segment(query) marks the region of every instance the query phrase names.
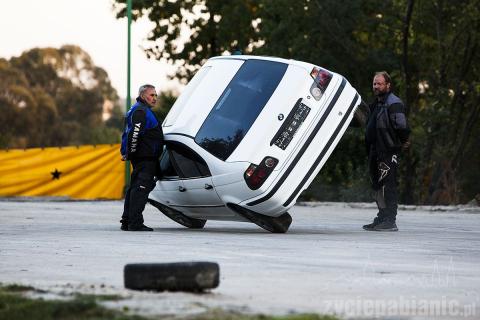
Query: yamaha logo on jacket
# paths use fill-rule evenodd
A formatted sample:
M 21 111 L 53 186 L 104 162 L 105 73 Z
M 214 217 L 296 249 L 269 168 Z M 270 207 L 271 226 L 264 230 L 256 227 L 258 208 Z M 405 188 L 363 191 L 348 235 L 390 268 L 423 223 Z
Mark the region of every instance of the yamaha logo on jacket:
M 125 123 L 125 129 L 122 136 L 121 154 L 126 157 L 127 160 L 136 160 L 157 159 L 161 154 L 164 142 L 161 125 L 154 113 L 147 104 L 143 103 L 141 99 L 137 98 L 137 103 L 134 104 L 126 114 Z

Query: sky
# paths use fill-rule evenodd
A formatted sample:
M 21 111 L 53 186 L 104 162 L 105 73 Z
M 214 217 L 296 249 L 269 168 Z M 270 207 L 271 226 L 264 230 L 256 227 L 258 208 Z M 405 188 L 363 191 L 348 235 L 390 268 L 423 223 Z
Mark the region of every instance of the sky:
M 116 19 L 112 7 L 112 0 L 0 0 L 1 11 L 0 18 L 0 57 L 8 59 L 34 47 L 54 47 L 58 48 L 66 44 L 78 45 L 92 57 L 94 64 L 105 69 L 114 87 L 122 98 L 126 98 L 127 86 L 127 18 Z M 145 83 L 151 83 L 160 90 L 178 89 L 178 84 L 167 79 L 166 74 L 172 72 L 173 67 L 155 60 L 149 60 L 140 47 L 146 43 L 145 39 L 153 23 L 145 19 L 131 23 L 131 96 L 135 96 L 139 86 Z

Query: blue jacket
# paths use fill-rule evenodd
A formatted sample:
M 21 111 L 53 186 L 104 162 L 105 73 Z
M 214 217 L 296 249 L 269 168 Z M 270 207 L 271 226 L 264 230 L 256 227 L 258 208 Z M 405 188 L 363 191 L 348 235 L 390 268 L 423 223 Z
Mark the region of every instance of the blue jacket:
M 127 113 L 125 119 L 125 128 L 122 135 L 121 154 L 126 157 L 127 160 L 151 160 L 158 159 L 162 152 L 164 141 L 162 128 L 160 123 L 153 112 L 148 105 L 138 98 L 137 99 L 137 103 L 134 104 Z

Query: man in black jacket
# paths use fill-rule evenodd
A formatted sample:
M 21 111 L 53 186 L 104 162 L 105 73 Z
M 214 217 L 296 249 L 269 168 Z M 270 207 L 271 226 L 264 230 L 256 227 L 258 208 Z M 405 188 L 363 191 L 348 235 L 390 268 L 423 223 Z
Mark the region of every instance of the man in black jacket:
M 363 229 L 370 231 L 399 231 L 396 224 L 397 206 L 398 199 L 397 190 L 397 172 L 399 160 L 399 155 L 402 149 L 406 148 L 410 145 L 408 139 L 410 131 L 407 123 L 405 106 L 401 100 L 391 92 L 391 79 L 387 72 L 382 71 L 375 74 L 373 81 L 373 91 L 375 96 L 375 100 L 369 107 L 369 113 L 367 121 L 365 140 L 368 154 L 368 161 L 371 180 L 379 212 L 373 222 L 363 226 Z
M 133 167 L 130 184 L 125 195 L 124 210 L 121 221 L 121 230 L 128 231 L 153 231 L 153 229 L 144 225 L 144 221 L 142 213 L 147 202 L 149 193 L 155 186 L 155 176 L 159 175 L 158 163 L 158 159 L 162 151 L 164 142 L 161 125 L 151 108 L 155 106 L 157 99 L 157 94 L 154 86 L 146 84 L 140 87 L 138 96 L 135 103 L 126 114 L 125 125 L 125 129 L 122 138 L 121 153 L 123 161 L 130 160 Z

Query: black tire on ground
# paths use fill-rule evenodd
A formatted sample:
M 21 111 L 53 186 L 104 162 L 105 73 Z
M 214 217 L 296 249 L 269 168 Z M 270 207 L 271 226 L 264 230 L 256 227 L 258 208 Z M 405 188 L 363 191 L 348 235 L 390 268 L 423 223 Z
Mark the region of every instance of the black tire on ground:
M 209 289 L 216 288 L 219 284 L 219 264 L 212 262 L 181 262 L 177 263 L 158 263 L 136 264 L 127 264 L 124 268 L 124 284 L 126 288 L 136 290 L 171 291 L 177 291 L 200 292 Z
M 275 233 L 285 233 L 287 232 L 292 221 L 292 218 L 288 212 L 286 212 L 281 215 L 277 217 L 272 217 L 258 213 L 243 207 L 235 204 L 229 203 L 227 206 L 235 212 L 264 229 L 270 232 Z
M 204 226 L 207 220 L 191 218 L 187 216 L 181 212 L 151 199 L 147 201 L 155 207 L 165 215 L 174 221 L 186 227 L 194 229 L 202 229 Z

